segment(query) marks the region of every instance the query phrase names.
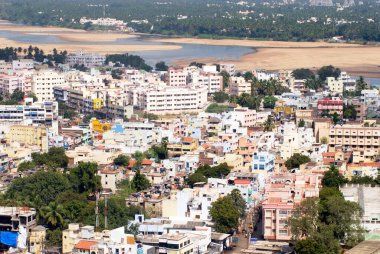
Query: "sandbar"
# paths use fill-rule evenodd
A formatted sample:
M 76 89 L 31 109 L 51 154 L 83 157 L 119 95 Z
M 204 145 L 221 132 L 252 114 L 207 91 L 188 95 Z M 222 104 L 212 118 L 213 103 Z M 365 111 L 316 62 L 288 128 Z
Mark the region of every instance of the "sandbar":
M 217 45 L 220 46 L 243 46 L 259 48 L 259 47 L 272 48 L 303 48 L 326 47 L 331 47 L 335 48 L 346 47 L 363 47 L 359 44 L 337 43 L 330 43 L 321 41 L 315 42 L 304 42 L 282 41 L 268 41 L 244 39 L 211 39 L 189 38 L 166 38 L 162 39 L 153 39 L 153 41 L 162 42 L 193 44 Z
M 25 34 L 38 35 L 47 35 L 56 36 L 62 40 L 69 42 L 108 42 L 115 41 L 119 39 L 125 39 L 134 37 L 138 37 L 135 35 L 124 33 L 108 33 L 106 32 L 102 33 L 98 32 L 98 33 L 94 32 L 72 33 L 56 33 L 42 32 L 31 33 L 29 32 Z

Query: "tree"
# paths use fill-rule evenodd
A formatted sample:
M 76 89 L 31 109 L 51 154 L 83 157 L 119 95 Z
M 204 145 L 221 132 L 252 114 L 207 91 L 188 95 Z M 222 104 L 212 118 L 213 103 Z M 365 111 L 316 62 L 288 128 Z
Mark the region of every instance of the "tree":
M 273 120 L 273 118 L 270 114 L 267 118 L 267 119 L 264 123 L 264 131 L 268 131 L 268 132 L 273 130 L 275 128 L 275 124 Z
M 310 158 L 308 156 L 297 153 L 294 153 L 287 161 L 286 159 L 285 166 L 286 166 L 288 170 L 290 170 L 294 168 L 299 168 L 299 166 L 305 163 L 310 162 Z
M 230 172 L 230 168 L 227 163 L 222 163 L 220 164 L 212 167 L 208 165 L 199 166 L 195 173 L 199 173 L 203 175 L 208 178 L 221 178 L 227 176 Z
M 23 161 L 25 162 L 21 162 L 18 166 L 18 167 L 17 171 L 20 172 L 26 171 L 32 169 L 36 167 L 36 164 L 32 161 Z
M 69 175 L 71 182 L 73 186 L 73 189 L 80 193 L 93 193 L 101 189 L 101 187 L 100 176 L 97 176 L 97 165 L 96 163 L 88 162 L 80 162 L 77 167 L 74 168 L 70 170 L 70 175 Z
M 227 88 L 229 83 L 230 75 L 227 71 L 221 71 L 220 74 L 222 75 L 223 79 L 223 90 Z
M 314 73 L 309 69 L 303 68 L 299 68 L 301 69 L 296 69 L 292 71 L 292 76 L 296 79 L 310 79 L 314 77 Z
M 145 175 L 141 174 L 140 170 L 137 170 L 134 177 L 133 176 L 132 182 L 132 186 L 136 191 L 140 191 L 148 189 L 151 185 L 149 181 Z
M 62 174 L 58 172 L 48 171 L 40 171 L 32 175 L 15 179 L 10 185 L 5 195 L 9 199 L 11 199 L 25 202 L 34 200 L 38 196 L 40 197 L 43 205 L 47 205 L 51 202 L 56 200 L 57 196 L 62 192 L 66 191 L 71 190 L 71 185 L 67 178 Z
M 54 202 L 50 202 L 49 205 L 44 208 L 44 218 L 47 223 L 53 228 L 63 227 L 64 223 L 64 211 L 62 205 L 58 204 L 59 203 L 52 201 Z
M 11 95 L 11 100 L 15 101 L 20 102 L 24 99 L 25 93 L 21 91 L 21 90 L 17 88 L 18 89 L 15 89 Z
M 325 137 L 321 137 L 321 139 L 320 139 L 322 144 L 328 144 L 328 138 L 324 136 Z
M 243 198 L 240 191 L 237 189 L 235 189 L 231 191 L 231 192 L 228 196 L 230 197 L 234 204 L 236 209 L 239 211 L 240 217 L 241 218 L 243 218 L 245 216 L 246 212 L 246 202 Z
M 278 99 L 273 96 L 267 96 L 265 97 L 264 98 L 263 103 L 263 107 L 266 108 L 268 108 L 273 109 L 275 106 L 277 100 Z
M 190 175 L 189 176 L 187 179 L 187 184 L 191 187 L 193 187 L 195 183 L 201 182 L 205 182 L 206 184 L 207 180 L 207 179 L 203 174 L 199 173 L 194 173 Z
M 226 105 L 214 103 L 210 104 L 206 109 L 205 112 L 210 113 L 222 113 L 227 111 L 228 110 L 228 106 Z
M 362 90 L 369 89 L 369 87 L 367 83 L 365 82 L 363 77 L 361 75 L 357 81 L 356 80 L 355 94 L 356 96 L 360 96 L 362 91 Z
M 338 113 L 336 112 L 334 112 L 332 116 L 332 120 L 335 126 L 340 120 L 340 117 Z
M 343 110 L 343 114 L 344 118 L 354 120 L 356 120 L 357 114 L 355 107 L 352 105 L 344 105 Z
M 118 155 L 114 160 L 113 163 L 118 166 L 128 166 L 130 158 L 129 156 L 122 154 Z
M 322 185 L 325 187 L 332 187 L 339 188 L 339 186 L 347 182 L 343 175 L 341 175 L 334 165 L 332 165 L 329 170 L 325 173 L 323 178 L 322 181 Z
M 217 91 L 219 92 L 215 92 L 213 98 L 215 102 L 219 103 L 223 103 L 227 101 L 228 101 L 229 97 L 228 94 L 222 91 Z
M 303 128 L 301 127 L 305 127 L 305 123 L 304 119 L 300 119 L 299 124 L 298 122 L 298 127 Z
M 231 233 L 237 228 L 240 215 L 239 211 L 237 210 L 233 201 L 231 197 L 227 195 L 227 196 L 220 198 L 212 203 L 210 210 L 210 214 L 214 223 L 214 227 L 217 232 L 226 233 Z
M 243 76 L 246 82 L 253 79 L 253 77 L 254 77 L 252 72 L 248 71 L 247 71 L 245 72 L 244 72 Z
M 336 68 L 331 65 L 327 66 L 324 66 L 320 68 L 317 72 L 319 79 L 323 81 L 326 81 L 327 77 L 331 77 L 338 78 L 341 72 L 342 71 L 338 68 Z
M 164 61 L 159 61 L 161 62 L 157 62 L 155 66 L 156 71 L 168 71 L 168 67 L 165 63 Z

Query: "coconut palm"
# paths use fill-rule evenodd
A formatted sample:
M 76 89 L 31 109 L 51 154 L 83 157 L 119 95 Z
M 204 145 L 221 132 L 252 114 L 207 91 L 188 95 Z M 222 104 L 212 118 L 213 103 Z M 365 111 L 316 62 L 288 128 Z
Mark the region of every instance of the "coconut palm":
M 49 203 L 49 205 L 45 207 L 44 208 L 44 218 L 46 222 L 50 225 L 55 228 L 60 227 L 64 225 L 64 211 L 63 207 L 59 204 L 53 201 L 54 202 Z
M 267 119 L 264 123 L 264 131 L 271 131 L 275 128 L 275 124 L 271 115 L 269 115 Z

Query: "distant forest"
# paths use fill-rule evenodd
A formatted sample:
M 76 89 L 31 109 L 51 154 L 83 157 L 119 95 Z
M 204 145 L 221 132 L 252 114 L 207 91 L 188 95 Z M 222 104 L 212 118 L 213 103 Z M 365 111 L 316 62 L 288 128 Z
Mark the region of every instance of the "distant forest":
M 334 1 L 334 6 L 327 7 L 319 6 L 310 6 L 309 1 L 303 0 L 266 1 L 240 0 L 103 0 L 0 0 L 0 18 L 26 24 L 39 25 L 49 25 L 91 29 L 91 26 L 85 26 L 78 23 L 80 17 L 99 18 L 105 16 L 123 20 L 138 32 L 172 35 L 206 37 L 212 38 L 227 37 L 303 41 L 313 41 L 323 39 L 328 39 L 334 36 L 342 36 L 347 40 L 367 42 L 368 41 L 380 41 L 380 2 L 373 0 L 355 0 L 353 6 L 343 5 L 347 0 L 338 2 Z

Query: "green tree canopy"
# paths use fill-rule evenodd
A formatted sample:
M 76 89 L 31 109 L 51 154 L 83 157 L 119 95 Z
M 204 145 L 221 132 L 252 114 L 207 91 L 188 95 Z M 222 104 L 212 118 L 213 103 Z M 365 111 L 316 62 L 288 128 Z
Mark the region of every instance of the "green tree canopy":
M 70 190 L 71 188 L 70 182 L 68 180 L 62 173 L 49 171 L 48 172 L 40 171 L 30 176 L 16 179 L 11 183 L 6 193 L 6 196 L 8 199 L 12 199 L 24 202 L 29 202 L 35 199 L 36 196 L 39 196 L 41 200 L 43 205 L 47 205 L 51 202 L 56 200 L 57 196 L 62 192 Z
M 168 67 L 164 61 L 159 61 L 161 62 L 157 62 L 155 66 L 156 71 L 168 71 Z
M 299 166 L 305 163 L 310 162 L 310 158 L 308 156 L 297 153 L 294 153 L 287 161 L 286 159 L 285 166 L 286 166 L 288 170 L 295 168 L 299 168 Z
M 277 98 L 273 96 L 267 96 L 265 97 L 264 98 L 263 102 L 263 106 L 264 108 L 268 108 L 273 109 L 274 108 L 276 104 Z
M 317 72 L 319 79 L 323 81 L 326 81 L 327 77 L 331 77 L 338 78 L 341 72 L 342 71 L 338 68 L 336 68 L 331 65 L 327 66 L 324 66 L 320 68 Z
M 70 170 L 70 172 L 69 177 L 72 184 L 74 190 L 80 193 L 93 193 L 101 189 L 101 187 L 100 176 L 97 176 L 98 167 L 96 163 L 88 162 L 80 162 L 76 167 Z
M 292 76 L 296 79 L 310 79 L 314 77 L 314 73 L 309 69 L 305 68 L 298 68 L 300 69 L 296 69 L 292 71 Z
M 219 103 L 223 103 L 227 101 L 228 101 L 229 97 L 228 94 L 222 91 L 218 91 L 220 92 L 215 92 L 213 98 L 215 102 Z
M 149 181 L 145 175 L 141 174 L 140 170 L 137 170 L 134 177 L 133 178 L 131 183 L 133 188 L 137 191 L 140 191 L 148 189 L 151 185 Z
M 118 166 L 128 166 L 130 158 L 129 156 L 122 154 L 118 155 L 114 160 L 113 163 Z
M 240 213 L 232 199 L 228 194 L 227 196 L 220 198 L 212 203 L 210 210 L 210 214 L 214 223 L 215 223 L 214 227 L 217 232 L 226 233 L 231 233 L 237 228 L 240 215 Z
M 190 175 L 189 176 L 187 179 L 187 184 L 191 187 L 193 187 L 195 183 L 203 182 L 207 183 L 207 179 L 203 174 L 199 173 L 194 173 Z

